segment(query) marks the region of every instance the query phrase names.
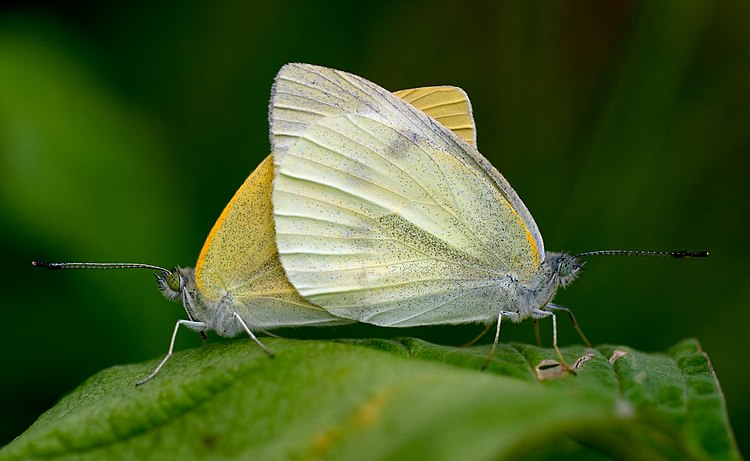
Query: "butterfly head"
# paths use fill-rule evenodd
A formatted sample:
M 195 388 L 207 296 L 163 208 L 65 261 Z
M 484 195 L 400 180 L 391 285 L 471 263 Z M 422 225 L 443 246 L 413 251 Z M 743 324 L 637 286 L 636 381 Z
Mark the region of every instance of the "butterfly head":
M 190 320 L 202 320 L 205 316 L 201 307 L 202 305 L 195 280 L 195 270 L 192 268 L 182 268 L 177 266 L 169 270 L 164 270 L 155 274 L 158 286 L 163 295 L 168 299 L 172 301 L 182 301 Z
M 559 285 L 565 287 L 574 281 L 578 276 L 582 270 L 583 264 L 576 256 L 572 256 L 564 253 L 561 253 L 555 256 L 557 257 L 555 274 L 558 280 Z
M 180 299 L 186 285 L 186 281 L 181 268 L 175 267 L 170 270 L 157 273 L 155 275 L 159 289 L 166 298 L 173 301 Z

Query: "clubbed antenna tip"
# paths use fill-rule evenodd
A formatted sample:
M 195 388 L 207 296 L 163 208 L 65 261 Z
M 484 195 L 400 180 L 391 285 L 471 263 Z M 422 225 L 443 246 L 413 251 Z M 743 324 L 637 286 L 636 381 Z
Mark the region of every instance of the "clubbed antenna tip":
M 675 252 L 674 257 L 678 258 L 693 257 L 708 257 L 710 252 L 706 251 L 696 251 L 692 252 L 682 251 L 677 251 L 679 252 Z

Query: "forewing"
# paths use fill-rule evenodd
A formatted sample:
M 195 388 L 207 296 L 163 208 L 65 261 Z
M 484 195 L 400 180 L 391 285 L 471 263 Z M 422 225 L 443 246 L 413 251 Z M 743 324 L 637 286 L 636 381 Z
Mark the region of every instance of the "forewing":
M 228 293 L 232 294 L 237 310 L 244 319 L 255 327 L 268 328 L 297 325 L 341 322 L 323 309 L 311 304 L 301 297 L 284 276 L 276 249 L 270 198 L 273 178 L 273 163 L 269 155 L 246 180 L 226 207 L 211 231 L 199 256 L 196 266 L 196 282 L 203 295 L 210 301 L 218 301 Z
M 533 269 L 520 268 L 520 278 L 530 275 L 544 258 L 543 242 L 537 226 L 528 210 L 507 181 L 475 148 L 434 119 L 375 84 L 355 75 L 332 69 L 306 64 L 286 64 L 278 74 L 274 85 L 270 110 L 271 139 L 275 162 L 281 162 L 289 150 L 308 129 L 326 117 L 351 114 L 364 116 L 424 138 L 436 148 L 451 155 L 467 169 L 482 176 L 483 187 L 495 189 L 517 214 L 532 243 L 531 247 L 508 258 L 509 263 L 519 257 L 534 261 Z
M 535 261 L 530 256 L 533 243 L 519 216 L 497 188 L 489 187 L 487 176 L 480 170 L 469 168 L 454 155 L 438 148 L 434 140 L 403 127 L 396 127 L 368 117 L 350 114 L 321 118 L 298 137 L 294 145 L 283 156 L 275 157 L 278 163 L 273 198 L 279 254 L 289 280 L 305 298 L 339 316 L 384 325 L 400 326 L 439 323 L 459 323 L 489 318 L 487 312 L 495 312 L 502 295 L 498 293 L 508 276 L 533 272 Z

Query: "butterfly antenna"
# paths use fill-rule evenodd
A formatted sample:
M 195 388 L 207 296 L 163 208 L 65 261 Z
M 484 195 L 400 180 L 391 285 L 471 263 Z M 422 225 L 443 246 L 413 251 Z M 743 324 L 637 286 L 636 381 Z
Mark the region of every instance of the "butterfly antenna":
M 147 269 L 159 271 L 165 274 L 171 272 L 167 269 L 154 265 L 139 263 L 104 263 L 82 262 L 54 262 L 32 261 L 32 265 L 35 267 L 43 267 L 52 270 L 83 269 Z M 202 330 L 198 332 L 204 342 L 207 338 L 206 333 Z
M 123 269 L 140 268 L 160 271 L 163 272 L 171 272 L 168 270 L 161 267 L 147 264 L 137 263 L 103 263 L 81 262 L 54 262 L 32 261 L 32 265 L 36 267 L 43 267 L 52 270 L 77 269 Z
M 649 251 L 627 250 L 599 250 L 597 251 L 584 252 L 574 255 L 575 258 L 590 256 L 608 255 L 611 256 L 640 256 L 663 257 L 681 258 L 704 257 L 709 257 L 709 251 Z

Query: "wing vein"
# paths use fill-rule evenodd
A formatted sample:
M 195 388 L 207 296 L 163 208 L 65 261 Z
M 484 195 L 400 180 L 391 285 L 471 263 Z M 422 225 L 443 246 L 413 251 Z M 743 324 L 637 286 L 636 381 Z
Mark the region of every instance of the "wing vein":
M 459 264 L 455 263 L 455 262 L 432 257 L 425 255 L 424 258 L 405 260 L 401 260 L 396 263 L 372 264 L 365 266 L 344 269 L 328 270 L 322 270 L 318 269 L 314 270 L 309 270 L 295 269 L 295 272 L 300 273 L 313 273 L 344 272 L 361 271 L 365 269 L 371 269 L 391 267 L 395 265 L 406 264 L 420 262 L 430 261 L 462 266 L 476 270 L 478 272 L 483 272 L 493 277 L 481 278 L 466 278 L 466 280 L 493 280 L 501 275 L 499 273 L 488 270 L 482 267 L 477 267 Z M 289 252 L 291 253 L 282 253 L 285 255 L 310 254 L 308 253 Z M 421 254 L 425 254 L 418 250 L 414 250 Z
M 487 285 L 480 285 L 482 286 L 472 287 L 465 291 L 457 292 L 456 295 L 439 303 L 440 304 L 433 305 L 426 309 L 418 313 L 405 317 L 401 318 L 397 321 L 389 324 L 390 325 L 397 325 L 413 319 L 424 315 L 437 309 L 451 302 L 455 302 L 456 300 L 465 296 L 471 291 L 480 290 L 478 289 L 486 288 Z M 378 314 L 375 314 L 363 320 L 366 321 Z M 390 310 L 384 310 L 383 312 L 387 312 Z

